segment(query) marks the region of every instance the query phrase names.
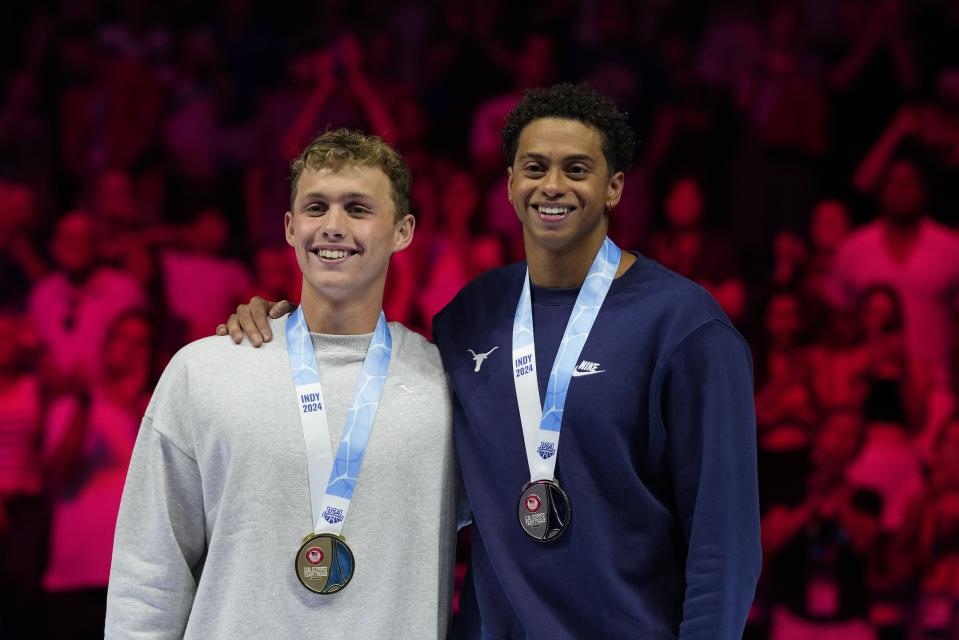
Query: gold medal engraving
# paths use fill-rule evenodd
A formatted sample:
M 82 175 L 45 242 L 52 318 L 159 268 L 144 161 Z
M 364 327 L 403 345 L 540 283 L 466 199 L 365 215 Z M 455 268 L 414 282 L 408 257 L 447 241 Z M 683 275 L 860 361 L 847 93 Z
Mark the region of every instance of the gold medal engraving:
M 330 533 L 322 533 L 309 536 L 305 539 L 296 556 L 295 567 L 298 579 L 302 585 L 312 592 L 325 595 L 336 593 L 346 587 L 352 578 L 355 563 L 353 553 L 343 538 Z

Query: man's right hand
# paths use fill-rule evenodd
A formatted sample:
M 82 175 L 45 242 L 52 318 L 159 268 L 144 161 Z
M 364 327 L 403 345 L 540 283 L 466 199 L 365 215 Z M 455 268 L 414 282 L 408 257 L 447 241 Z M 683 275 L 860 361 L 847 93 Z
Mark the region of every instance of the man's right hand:
M 269 318 L 278 318 L 293 311 L 296 306 L 286 300 L 272 302 L 255 295 L 248 303 L 238 305 L 236 312 L 230 316 L 226 324 L 219 324 L 216 329 L 216 335 L 221 336 L 229 335 L 235 343 L 240 344 L 245 335 L 254 347 L 258 347 L 272 339 L 269 323 Z

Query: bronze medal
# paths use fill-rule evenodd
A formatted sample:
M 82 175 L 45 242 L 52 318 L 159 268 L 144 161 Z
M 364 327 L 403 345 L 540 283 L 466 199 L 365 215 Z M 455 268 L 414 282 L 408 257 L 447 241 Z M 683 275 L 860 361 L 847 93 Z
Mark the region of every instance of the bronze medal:
M 540 480 L 526 485 L 517 505 L 517 513 L 520 525 L 524 532 L 538 542 L 551 542 L 560 537 L 567 527 L 571 518 L 571 504 L 568 496 L 555 480 Z
M 336 593 L 346 587 L 353 576 L 355 563 L 353 553 L 343 538 L 331 533 L 321 533 L 308 535 L 296 555 L 295 562 L 295 570 L 298 579 L 303 586 L 312 592 L 325 595 Z

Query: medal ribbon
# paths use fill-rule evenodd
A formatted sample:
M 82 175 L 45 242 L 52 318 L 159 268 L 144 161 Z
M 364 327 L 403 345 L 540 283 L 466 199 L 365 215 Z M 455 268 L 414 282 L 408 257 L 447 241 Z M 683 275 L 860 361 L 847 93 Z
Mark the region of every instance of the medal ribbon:
M 286 321 L 287 350 L 293 378 L 307 452 L 308 476 L 315 533 L 332 533 L 340 536 L 372 429 L 374 419 L 385 382 L 392 351 L 392 337 L 382 310 L 369 346 L 337 450 L 335 459 L 332 454 L 329 430 L 319 373 L 310 333 L 299 307 Z M 325 491 L 321 488 L 326 479 Z
M 539 390 L 536 372 L 535 347 L 530 286 L 528 268 L 514 319 L 512 344 L 514 381 L 531 481 L 554 479 L 560 431 L 567 393 L 574 368 L 614 278 L 621 259 L 621 251 L 612 240 L 606 237 L 592 264 L 578 295 L 551 370 L 544 402 L 540 405 Z

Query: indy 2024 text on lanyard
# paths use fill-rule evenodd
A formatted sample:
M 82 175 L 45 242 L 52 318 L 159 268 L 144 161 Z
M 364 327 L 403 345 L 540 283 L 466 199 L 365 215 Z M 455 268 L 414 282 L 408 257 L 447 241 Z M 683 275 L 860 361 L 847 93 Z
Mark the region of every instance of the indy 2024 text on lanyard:
M 607 236 L 591 265 L 577 298 L 551 369 L 544 401 L 541 406 L 536 372 L 535 347 L 530 286 L 528 268 L 514 319 L 512 344 L 513 354 L 513 376 L 531 480 L 524 486 L 517 507 L 519 523 L 523 531 L 536 541 L 545 542 L 556 540 L 568 527 L 572 511 L 569 497 L 555 478 L 555 468 L 566 398 L 573 370 L 619 267 L 622 252 Z
M 352 578 L 355 565 L 354 555 L 341 534 L 371 432 L 376 412 L 385 383 L 392 352 L 392 337 L 382 310 L 367 352 L 335 457 L 332 456 L 329 430 L 319 373 L 310 332 L 300 307 L 286 321 L 287 349 L 306 446 L 313 525 L 313 532 L 306 536 L 295 557 L 295 569 L 297 577 L 303 586 L 318 594 L 333 594 L 345 588 Z

